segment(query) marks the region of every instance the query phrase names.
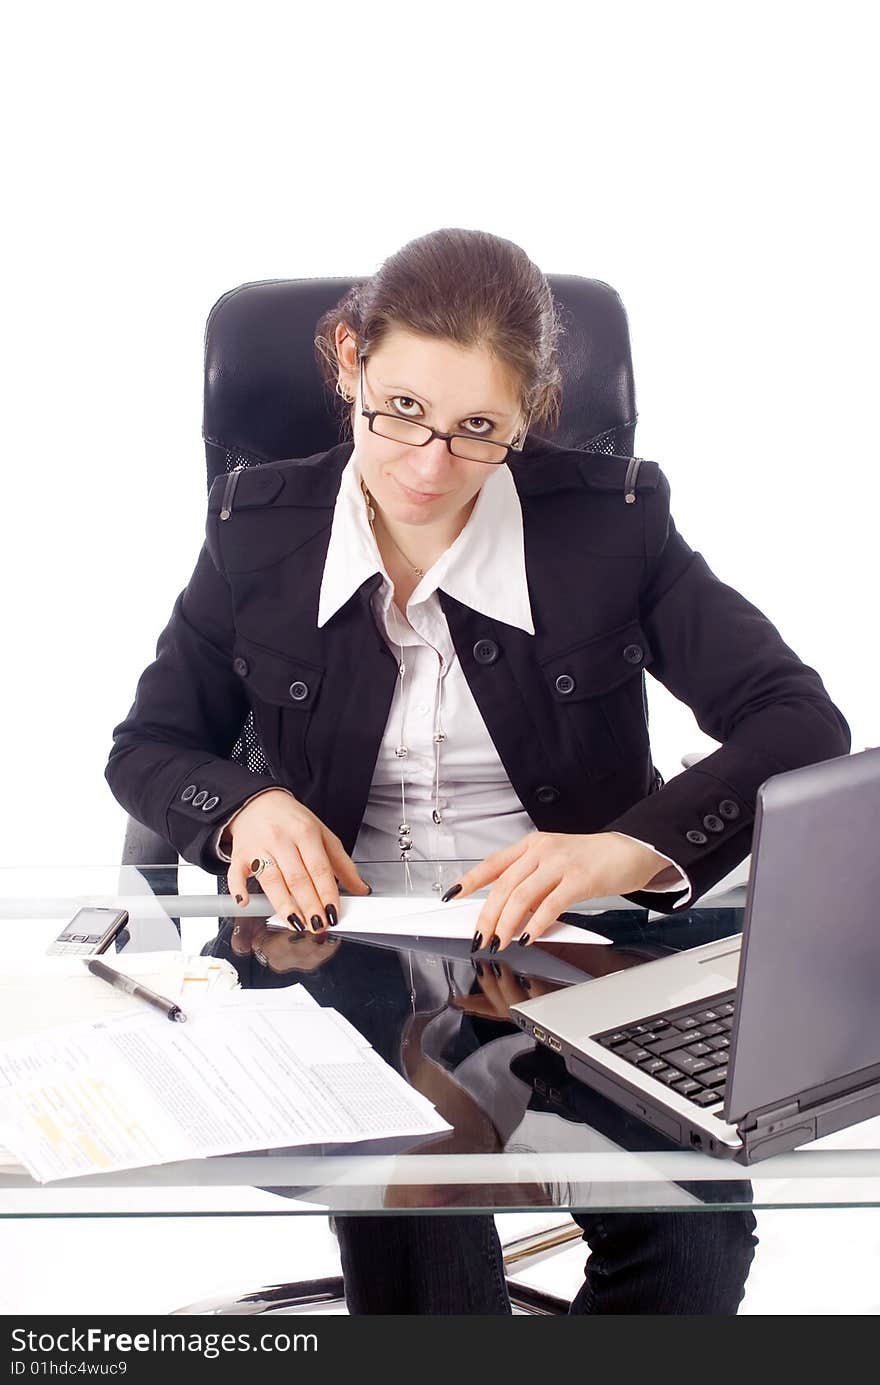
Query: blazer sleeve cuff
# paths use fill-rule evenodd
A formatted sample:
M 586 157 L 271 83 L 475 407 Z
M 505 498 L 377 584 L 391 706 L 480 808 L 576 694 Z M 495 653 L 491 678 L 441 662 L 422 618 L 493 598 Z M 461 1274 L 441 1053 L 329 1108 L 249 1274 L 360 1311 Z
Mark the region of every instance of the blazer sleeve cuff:
M 687 882 L 680 892 L 664 889 L 643 889 L 622 896 L 651 911 L 669 914 L 694 905 L 702 895 L 744 860 L 751 850 L 754 827 L 755 801 L 741 786 L 712 773 L 707 760 L 673 777 L 658 790 L 638 801 L 602 829 L 628 836 L 645 844 L 677 866 Z M 753 768 L 748 755 L 741 756 L 744 767 Z
M 275 789 L 286 790 L 284 786 L 270 776 L 255 774 L 233 761 L 213 757 L 189 767 L 176 785 L 166 812 L 165 835 L 176 847 L 183 859 L 199 866 L 211 874 L 217 874 L 221 865 L 228 865 L 230 859 L 216 849 L 224 825 L 257 793 Z
M 667 861 L 668 865 L 657 873 L 644 888 L 647 893 L 668 893 L 677 892 L 679 896 L 674 903 L 674 909 L 686 908 L 692 897 L 692 885 L 686 874 L 677 863 L 651 843 L 625 833 L 615 834 L 625 837 L 655 852 Z M 684 888 L 684 895 L 679 894 Z

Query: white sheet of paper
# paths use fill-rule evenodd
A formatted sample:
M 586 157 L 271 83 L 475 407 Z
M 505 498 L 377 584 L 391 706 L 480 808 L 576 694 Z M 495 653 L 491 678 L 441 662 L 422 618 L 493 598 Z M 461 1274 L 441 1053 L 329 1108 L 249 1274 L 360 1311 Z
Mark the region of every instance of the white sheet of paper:
M 222 997 L 217 1004 L 219 1009 L 231 1008 L 238 1011 L 255 1009 L 265 1011 L 274 1009 L 287 1010 L 294 1008 L 305 1009 L 321 1009 L 320 1005 L 302 984 L 298 983 L 290 986 L 273 989 L 237 989 Z
M 472 938 L 485 899 L 451 900 L 445 903 L 420 897 L 343 897 L 340 902 L 339 922 L 332 932 L 338 933 L 398 935 L 402 937 L 439 938 Z M 558 921 L 543 934 L 540 941 L 610 944 L 611 940 L 599 933 Z M 268 926 L 290 931 L 290 925 L 276 914 L 267 921 Z
M 14 958 L 0 970 L 0 1042 L 61 1026 L 143 1012 L 144 1002 L 125 993 L 89 973 L 81 956 L 24 957 L 18 965 Z M 210 1003 L 239 984 L 236 970 L 226 959 L 209 957 L 188 957 L 179 952 L 166 951 L 150 953 L 109 953 L 101 957 L 111 968 L 136 979 L 165 998 L 179 1002 L 188 1014 L 203 1004 Z
M 375 1053 L 364 1038 L 331 1009 L 292 1006 L 255 1010 L 225 1004 L 221 1010 L 202 1008 L 187 1025 L 174 1023 L 152 1010 L 98 1024 L 73 1026 L 0 1046 L 0 1139 L 40 1182 L 82 1175 L 238 1152 L 391 1136 L 425 1136 L 451 1128 L 425 1099 Z

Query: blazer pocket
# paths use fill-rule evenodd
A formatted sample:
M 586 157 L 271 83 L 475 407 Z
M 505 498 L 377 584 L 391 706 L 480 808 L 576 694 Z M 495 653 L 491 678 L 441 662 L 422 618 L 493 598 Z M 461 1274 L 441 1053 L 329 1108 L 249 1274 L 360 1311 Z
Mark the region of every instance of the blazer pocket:
M 297 656 L 270 649 L 238 634 L 233 649 L 233 669 L 244 685 L 253 711 L 255 726 L 269 762 L 282 777 L 290 778 L 294 786 L 311 777 L 312 770 L 306 748 L 307 733 L 318 697 L 324 673 L 323 669 Z
M 643 672 L 653 658 L 646 634 L 638 621 L 632 622 L 570 647 L 542 660 L 541 667 L 552 698 L 581 751 L 588 772 L 601 773 L 615 768 L 622 761 L 647 755 L 650 749 Z

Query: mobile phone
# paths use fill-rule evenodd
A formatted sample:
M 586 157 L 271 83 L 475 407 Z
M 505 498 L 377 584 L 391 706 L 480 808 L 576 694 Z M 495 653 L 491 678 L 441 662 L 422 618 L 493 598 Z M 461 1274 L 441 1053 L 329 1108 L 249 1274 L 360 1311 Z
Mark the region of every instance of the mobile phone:
M 109 907 L 89 906 L 80 909 L 46 950 L 48 955 L 95 955 L 103 953 L 129 920 L 129 912 Z

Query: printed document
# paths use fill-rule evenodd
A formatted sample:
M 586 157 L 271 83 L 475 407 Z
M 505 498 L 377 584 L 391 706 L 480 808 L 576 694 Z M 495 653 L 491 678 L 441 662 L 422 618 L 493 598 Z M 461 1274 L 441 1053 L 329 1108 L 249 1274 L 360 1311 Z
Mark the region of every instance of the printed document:
M 261 1008 L 232 997 L 214 1007 L 194 1010 L 187 1023 L 175 1023 L 146 1006 L 138 1013 L 41 1033 L 0 1045 L 0 1140 L 39 1182 L 231 1153 L 400 1136 L 423 1137 L 451 1129 L 431 1104 L 376 1054 L 366 1040 L 336 1011 L 281 998 L 273 994 Z

